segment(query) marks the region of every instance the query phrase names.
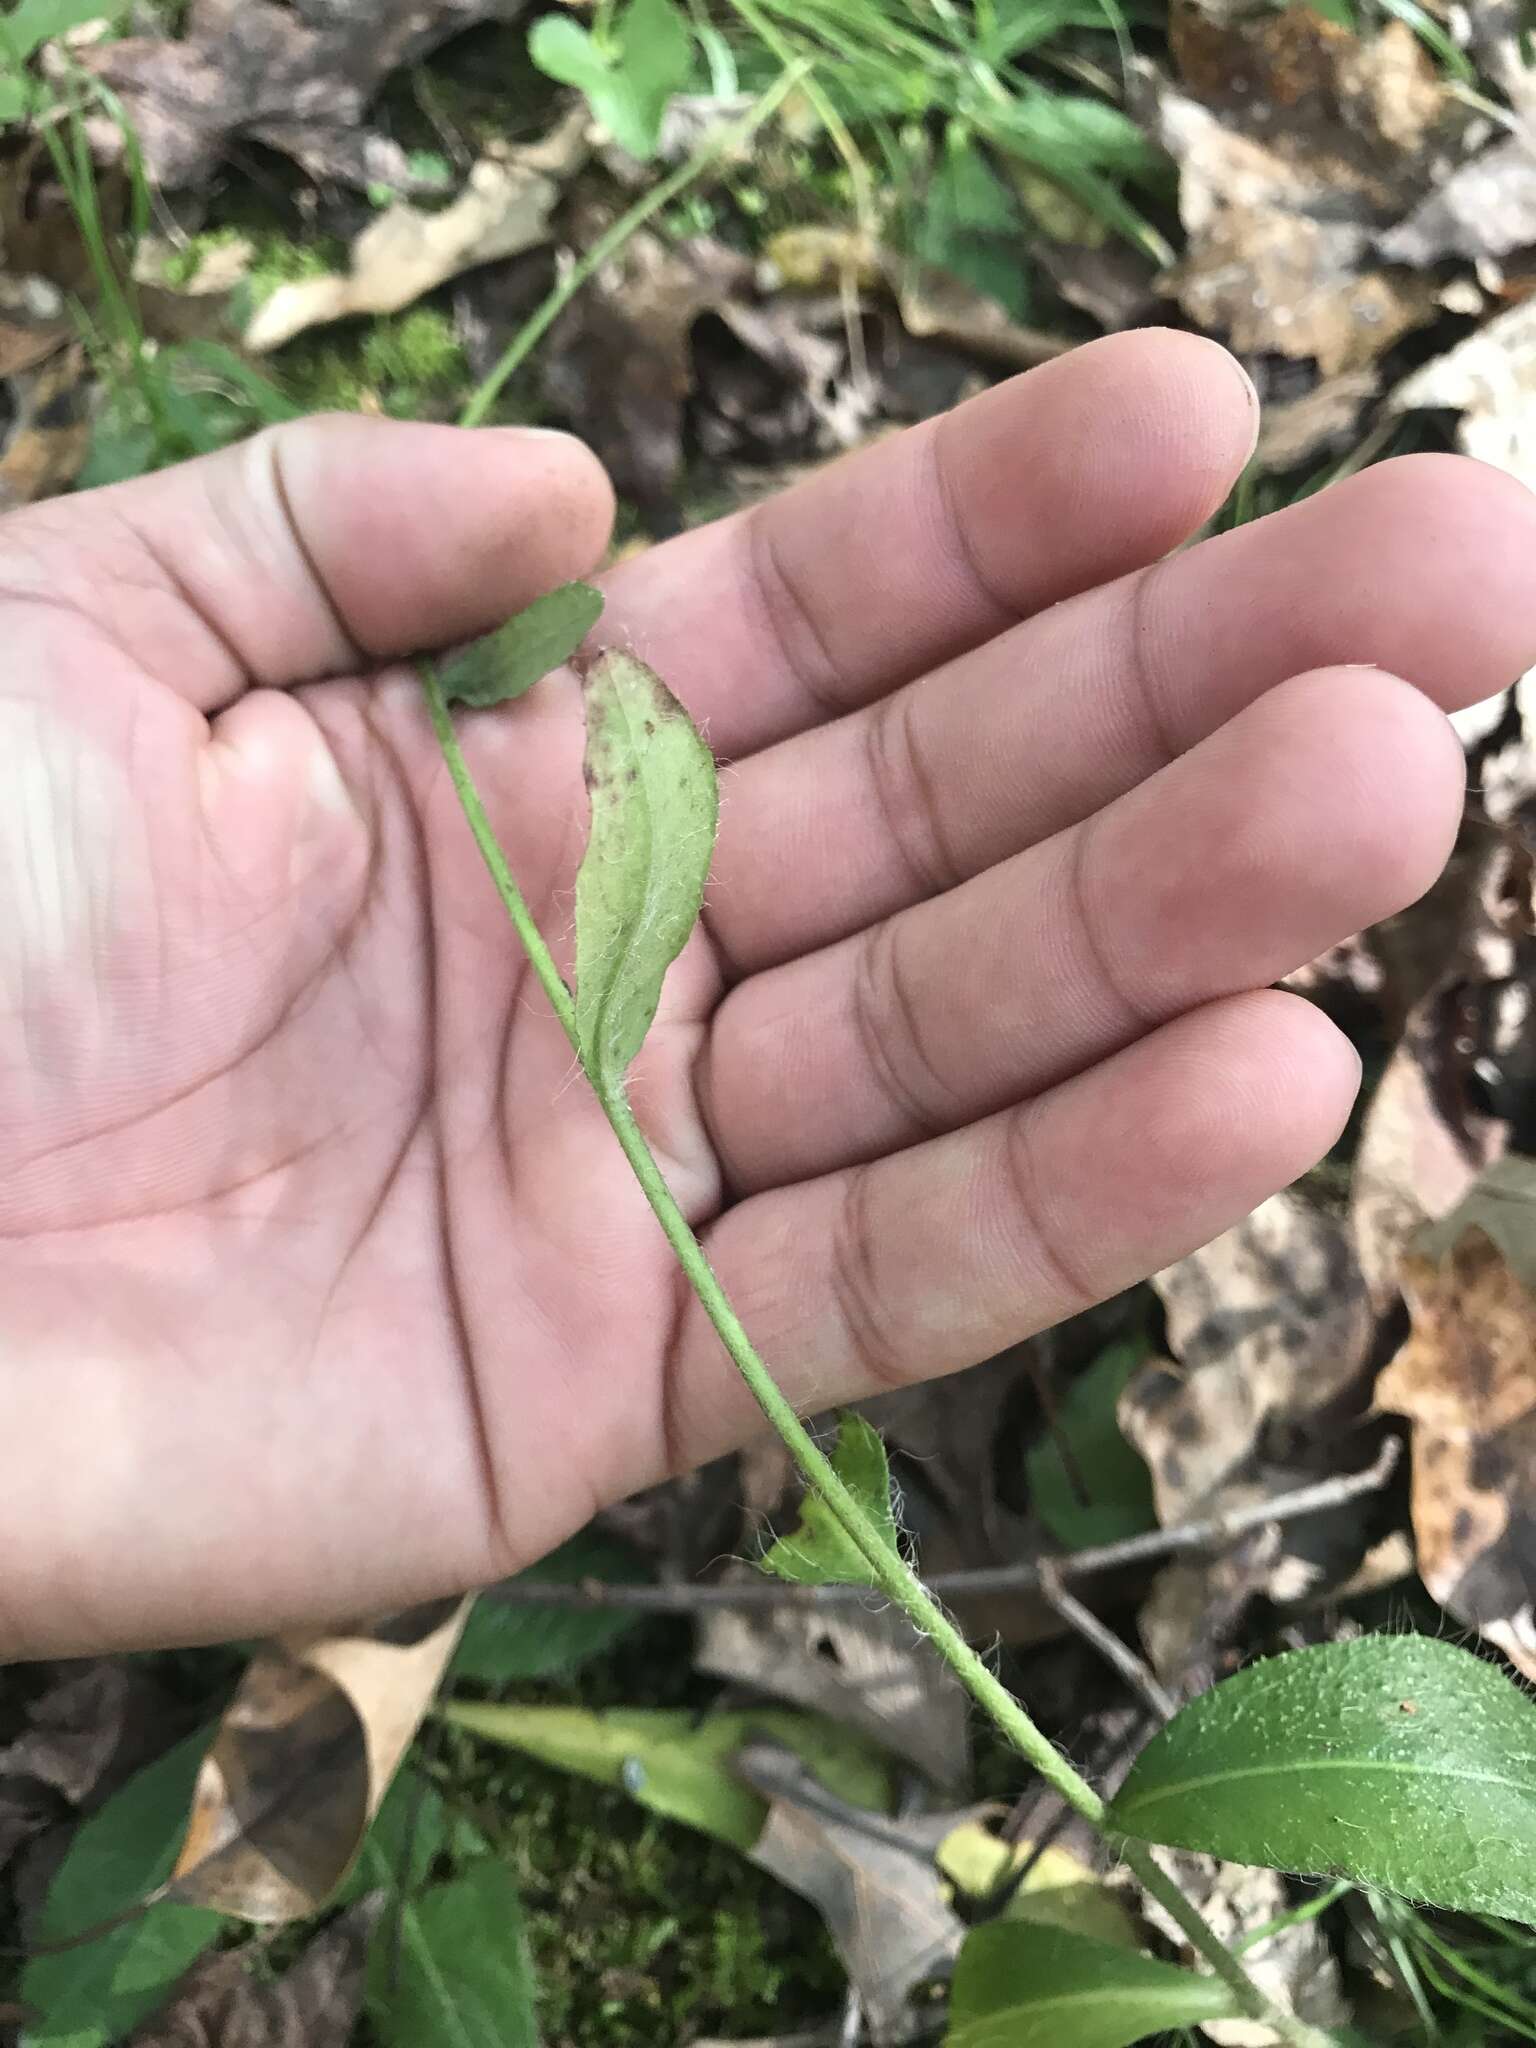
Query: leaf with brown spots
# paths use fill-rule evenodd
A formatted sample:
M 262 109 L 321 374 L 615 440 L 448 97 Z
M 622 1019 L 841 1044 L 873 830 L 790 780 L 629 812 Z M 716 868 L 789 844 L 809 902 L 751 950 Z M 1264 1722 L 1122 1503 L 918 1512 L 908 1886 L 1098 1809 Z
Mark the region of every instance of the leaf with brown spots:
M 1421 1233 L 1401 1267 L 1413 1330 L 1376 1385 L 1377 1407 L 1409 1417 L 1413 1426 L 1412 1514 L 1421 1576 L 1430 1592 L 1451 1614 L 1495 1642 L 1526 1676 L 1536 1678 L 1536 1302 L 1536 1162 L 1509 1157 L 1492 1169 L 1444 1224 Z

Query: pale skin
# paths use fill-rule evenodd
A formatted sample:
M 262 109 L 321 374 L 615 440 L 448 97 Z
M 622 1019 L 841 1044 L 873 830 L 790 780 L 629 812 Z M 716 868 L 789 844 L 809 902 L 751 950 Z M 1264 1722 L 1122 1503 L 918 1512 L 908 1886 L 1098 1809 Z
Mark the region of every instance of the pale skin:
M 593 458 L 565 438 L 337 419 L 299 424 L 202 464 L 0 522 L 0 1658 L 207 1639 L 387 1610 L 515 1571 L 626 1493 L 745 1440 L 756 1413 L 676 1271 L 481 871 L 403 656 L 478 633 L 602 555 L 612 498 Z M 643 654 L 687 703 L 724 762 L 721 837 L 704 927 L 676 967 L 632 1085 L 638 1115 L 765 1359 L 807 1409 L 972 1363 L 1201 1244 L 1316 1160 L 1343 1126 L 1359 1077 L 1354 1052 L 1317 1011 L 1266 984 L 1429 886 L 1453 841 L 1465 771 L 1443 712 L 1497 691 L 1536 657 L 1536 504 L 1510 479 L 1449 457 L 1392 462 L 1259 526 L 1170 555 L 1221 501 L 1251 448 L 1254 405 L 1238 367 L 1209 343 L 1153 332 L 1099 343 L 850 461 L 789 495 L 612 570 L 600 638 Z M 577 690 L 558 676 L 517 706 L 464 720 L 467 755 L 512 864 L 563 962 L 584 823 Z

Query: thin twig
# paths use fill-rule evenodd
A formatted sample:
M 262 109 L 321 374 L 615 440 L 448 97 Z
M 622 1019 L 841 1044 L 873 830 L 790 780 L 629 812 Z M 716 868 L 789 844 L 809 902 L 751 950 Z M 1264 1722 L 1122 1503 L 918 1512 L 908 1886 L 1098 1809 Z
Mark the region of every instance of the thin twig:
M 1179 1705 L 1143 1659 L 1061 1583 L 1059 1571 L 1051 1561 L 1045 1561 L 1040 1567 L 1040 1591 L 1050 1609 L 1114 1669 L 1132 1692 L 1136 1694 L 1161 1721 L 1171 1720 Z
M 1368 1468 L 1310 1484 L 1264 1501 L 1071 1553 L 936 1574 L 925 1581 L 931 1591 L 948 1599 L 1043 1590 L 1048 1577 L 1078 1578 L 1191 1552 L 1221 1548 L 1254 1528 L 1300 1520 L 1380 1490 L 1395 1472 L 1401 1453 L 1400 1440 L 1391 1437 Z M 614 1608 L 666 1613 L 798 1605 L 821 1608 L 865 1604 L 874 1597 L 867 1587 L 837 1584 L 803 1585 L 764 1578 L 728 1582 L 614 1583 L 587 1579 L 571 1584 L 517 1577 L 491 1588 L 483 1597 L 508 1605 L 565 1609 Z

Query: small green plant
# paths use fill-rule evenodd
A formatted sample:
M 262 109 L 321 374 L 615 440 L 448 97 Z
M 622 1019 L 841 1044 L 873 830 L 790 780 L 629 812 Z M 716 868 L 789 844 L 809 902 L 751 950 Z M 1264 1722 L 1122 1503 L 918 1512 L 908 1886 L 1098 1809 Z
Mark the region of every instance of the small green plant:
M 629 1108 L 625 1077 L 655 1015 L 664 976 L 698 921 L 717 819 L 714 760 L 680 704 L 641 661 L 609 650 L 583 672 L 591 828 L 575 891 L 575 989 L 563 980 L 493 834 L 456 738 L 450 696 L 486 707 L 524 695 L 544 669 L 570 657 L 592 627 L 593 594 L 573 585 L 443 669 L 420 665 L 431 719 L 467 820 L 511 921 L 689 1285 L 809 1487 L 801 1525 L 766 1552 L 764 1566 L 803 1583 L 854 1582 L 884 1593 L 926 1637 L 1002 1734 L 1083 1819 L 1117 1845 L 1125 1863 L 1207 1963 L 1199 1976 L 1078 1934 L 977 1928 L 959 1960 L 951 2048 L 998 2042 L 1125 2048 L 1151 2033 L 1233 2014 L 1264 2023 L 1290 2048 L 1328 2048 L 1338 2039 L 1279 2009 L 1152 1857 L 1158 1844 L 1360 1885 L 1466 1912 L 1517 1918 L 1536 1915 L 1536 1707 L 1496 1669 L 1454 1646 L 1418 1637 L 1372 1637 L 1297 1652 L 1250 1667 L 1183 1708 L 1143 1752 L 1114 1802 L 1108 1804 L 1041 1732 L 923 1586 L 900 1549 L 883 1446 L 866 1421 L 846 1420 L 831 1457 L 809 1434 L 753 1345 L 668 1186 Z M 595 1726 L 574 1732 L 569 1714 L 545 1740 L 592 1749 L 574 1768 L 614 1773 L 634 1748 Z M 528 1744 L 528 1709 L 452 1708 L 453 1722 Z M 682 1765 L 678 1798 L 697 1799 L 698 1778 Z M 648 1772 L 643 1797 L 662 1797 L 666 1773 Z
M 31 60 L 43 45 L 88 22 L 110 20 L 126 12 L 127 0 L 19 0 L 0 20 L 0 127 L 32 117 L 46 91 L 28 71 Z
M 565 14 L 547 15 L 536 24 L 529 37 L 529 53 L 535 65 L 549 77 L 582 91 L 594 114 L 621 147 L 644 162 L 655 156 L 664 115 L 671 100 L 691 82 L 695 65 L 695 37 L 687 19 L 670 0 L 629 0 L 620 12 L 610 4 L 600 5 L 590 30 Z

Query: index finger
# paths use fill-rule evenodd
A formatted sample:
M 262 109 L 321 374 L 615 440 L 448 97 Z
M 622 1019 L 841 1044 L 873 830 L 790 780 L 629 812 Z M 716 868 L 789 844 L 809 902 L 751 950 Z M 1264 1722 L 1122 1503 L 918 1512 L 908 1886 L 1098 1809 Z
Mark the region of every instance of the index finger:
M 1146 330 L 1091 343 L 836 465 L 801 486 L 621 565 L 603 580 L 610 604 L 605 622 L 664 674 L 722 754 L 739 756 L 860 706 L 1059 600 L 1159 558 L 1194 532 L 1220 504 L 1251 454 L 1258 415 L 1253 389 L 1233 357 L 1215 344 L 1181 332 Z

